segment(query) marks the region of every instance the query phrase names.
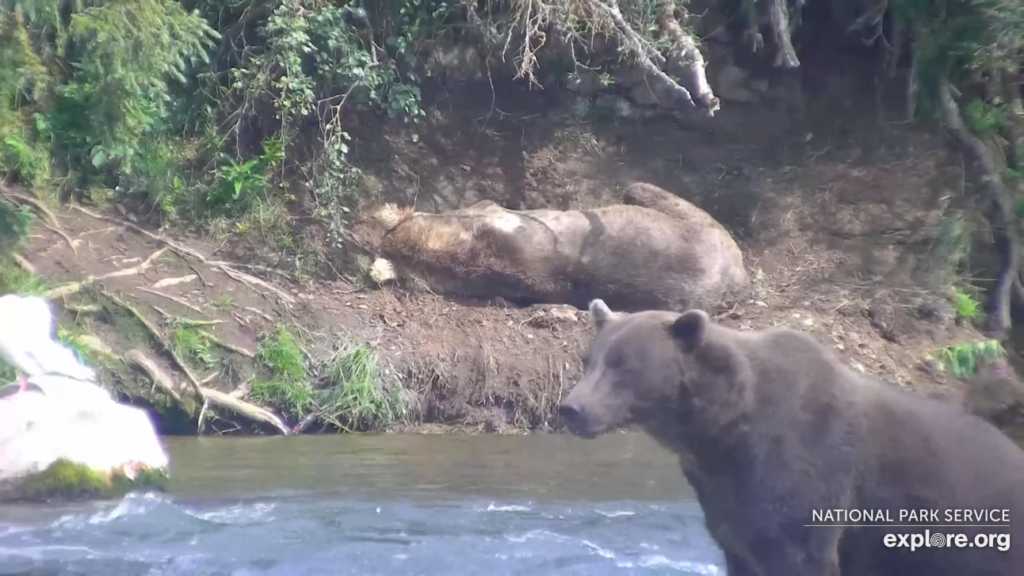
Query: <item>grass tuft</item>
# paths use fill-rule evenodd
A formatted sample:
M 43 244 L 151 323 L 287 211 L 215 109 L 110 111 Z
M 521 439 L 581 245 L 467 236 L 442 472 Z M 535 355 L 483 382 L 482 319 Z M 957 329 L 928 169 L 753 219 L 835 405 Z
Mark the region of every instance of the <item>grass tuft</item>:
M 959 343 L 944 347 L 938 350 L 934 359 L 942 371 L 950 373 L 959 378 L 969 377 L 977 373 L 979 365 L 986 361 L 996 360 L 1005 357 L 1005 351 L 999 341 L 992 339 Z

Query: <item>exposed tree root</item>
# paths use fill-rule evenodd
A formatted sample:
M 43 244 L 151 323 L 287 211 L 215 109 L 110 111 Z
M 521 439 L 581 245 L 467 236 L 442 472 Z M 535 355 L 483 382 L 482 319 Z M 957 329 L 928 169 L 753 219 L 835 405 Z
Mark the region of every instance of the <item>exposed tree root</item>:
M 258 286 L 277 294 L 287 305 L 295 303 L 295 299 L 285 292 L 271 285 L 260 279 L 225 266 L 221 265 L 215 268 L 223 272 L 231 278 L 244 284 L 254 291 L 263 294 L 255 288 Z
M 199 418 L 199 426 L 201 430 L 207 407 L 211 406 L 233 412 L 252 421 L 268 424 L 285 435 L 291 434 L 291 430 L 274 414 L 264 409 L 217 390 L 197 386 L 194 391 L 203 404 Z M 132 350 L 125 356 L 128 360 L 143 370 L 155 384 L 161 387 L 180 403 L 181 399 L 179 388 L 171 377 L 161 370 L 155 362 L 139 350 Z
M 160 257 L 167 251 L 167 248 L 161 248 L 137 266 L 118 270 L 110 273 L 98 276 L 89 276 L 85 280 L 67 283 L 56 287 L 44 293 L 43 297 L 47 299 L 56 299 L 76 293 L 100 280 L 118 277 L 137 275 L 142 273 L 151 266 Z
M 22 256 L 18 254 L 13 254 L 12 257 L 13 261 L 22 269 L 30 274 L 34 275 L 38 274 L 34 266 Z
M 256 357 L 254 353 L 242 347 L 231 344 L 220 339 L 208 331 L 204 330 L 199 330 L 198 332 L 214 344 L 227 350 L 246 357 L 252 359 Z
M 221 271 L 233 279 L 242 283 L 255 291 L 260 292 L 253 286 L 258 286 L 275 293 L 284 301 L 287 306 L 295 303 L 295 299 L 284 291 L 271 285 L 260 279 L 245 273 L 241 272 L 234 268 L 235 264 L 219 261 L 210 261 L 198 251 L 146 230 L 134 224 L 94 212 L 78 206 L 71 207 L 93 218 L 110 222 L 126 227 L 168 247 L 184 257 L 190 257 Z M 263 267 L 256 267 L 263 270 Z
M 170 356 L 174 361 L 178 368 L 184 373 L 190 384 L 195 395 L 201 399 L 205 397 L 199 381 L 169 343 L 161 331 L 133 306 L 114 295 L 106 291 L 102 291 L 102 294 L 119 306 L 131 314 L 142 324 L 151 335 Z
M 131 350 L 126 355 L 126 359 L 131 363 L 141 368 L 148 375 L 155 386 L 159 386 L 175 400 L 180 406 L 182 403 L 181 396 L 178 394 L 177 387 L 171 377 L 167 374 L 152 360 L 139 350 Z
M 1018 236 L 1013 218 L 1013 210 L 998 166 L 990 150 L 982 140 L 968 130 L 954 97 L 954 89 L 947 79 L 943 79 L 940 83 L 938 96 L 943 119 L 949 132 L 961 148 L 965 156 L 974 161 L 982 172 L 979 185 L 980 199 L 985 205 L 985 212 L 991 225 L 994 244 L 997 250 L 1004 258 L 1003 266 L 993 286 L 989 291 L 986 307 L 989 331 L 1005 337 L 1012 325 L 1011 306 L 1024 304 L 1024 293 L 1019 276 L 1020 265 Z
M 113 223 L 130 229 L 164 245 L 184 256 L 190 256 L 204 262 L 207 260 L 197 251 L 150 232 L 139 226 L 119 219 L 96 213 L 77 205 L 72 205 L 71 208 L 87 215 L 93 218 Z
M 677 69 L 679 74 L 688 73 L 691 85 L 697 99 L 712 117 L 720 107 L 720 102 L 713 92 L 707 80 L 706 73 L 706 63 L 692 36 L 685 33 L 674 15 L 675 3 L 670 0 L 663 0 L 659 10 L 658 23 L 662 33 L 672 40 L 673 48 L 669 51 L 668 62 L 669 66 Z
M 791 41 L 792 29 L 790 23 L 787 4 L 786 0 L 767 0 L 769 22 L 772 29 L 777 51 L 775 55 L 774 66 L 792 69 L 797 68 L 801 65 Z M 799 10 L 803 4 L 803 0 L 796 0 L 796 9 Z
M 31 206 L 44 216 L 44 227 L 54 232 L 63 238 L 71 249 L 77 256 L 77 249 L 74 242 L 67 233 L 62 230 L 55 215 L 39 200 L 31 197 L 16 193 L 6 192 L 3 196 L 17 201 L 23 204 L 27 204 Z
M 138 290 L 164 298 L 179 304 L 201 314 L 205 313 L 202 310 L 180 298 L 170 295 L 164 294 L 155 290 L 143 287 L 139 287 Z

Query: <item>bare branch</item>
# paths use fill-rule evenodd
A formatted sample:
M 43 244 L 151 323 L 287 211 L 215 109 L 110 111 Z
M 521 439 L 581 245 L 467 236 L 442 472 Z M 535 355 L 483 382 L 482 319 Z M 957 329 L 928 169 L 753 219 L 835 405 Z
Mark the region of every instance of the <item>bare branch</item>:
M 791 41 L 791 30 L 788 12 L 785 0 L 768 0 L 768 17 L 773 33 L 777 48 L 777 52 L 775 57 L 774 66 L 792 69 L 798 68 L 800 64 Z

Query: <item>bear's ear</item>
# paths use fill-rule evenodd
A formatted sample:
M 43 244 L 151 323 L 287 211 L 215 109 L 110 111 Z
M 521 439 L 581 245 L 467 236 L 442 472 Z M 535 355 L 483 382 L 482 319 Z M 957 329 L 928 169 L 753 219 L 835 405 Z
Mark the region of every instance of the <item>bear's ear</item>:
M 669 332 L 673 338 L 680 346 L 684 352 L 691 352 L 700 347 L 704 340 L 707 328 L 710 318 L 704 311 L 695 309 L 687 311 L 678 317 L 669 327 Z
M 598 330 L 602 329 L 607 323 L 620 317 L 620 314 L 613 312 L 605 303 L 602 299 L 593 299 L 589 305 L 589 312 L 592 325 Z

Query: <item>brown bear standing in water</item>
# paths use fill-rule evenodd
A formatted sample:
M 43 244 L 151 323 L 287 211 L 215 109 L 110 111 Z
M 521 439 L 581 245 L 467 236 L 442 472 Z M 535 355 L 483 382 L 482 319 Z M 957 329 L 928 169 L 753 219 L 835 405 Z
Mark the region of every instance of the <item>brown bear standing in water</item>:
M 741 332 L 711 322 L 705 311 L 613 313 L 601 299 L 590 303 L 591 318 L 598 331 L 587 353 L 585 375 L 561 404 L 559 412 L 572 433 L 589 439 L 623 426 L 636 424 L 676 454 L 705 514 L 707 529 L 724 552 L 730 576 L 1024 576 L 1024 555 L 1011 547 L 1007 538 L 1024 539 L 1024 452 L 991 425 L 949 403 L 918 396 L 851 370 L 809 335 L 788 329 Z M 898 525 L 900 510 L 939 510 L 940 517 L 930 524 L 952 524 L 944 516 L 948 509 L 1008 509 L 1010 528 L 945 527 L 814 527 L 813 510 L 885 510 Z M 926 529 L 934 533 L 975 535 L 1002 534 L 999 547 L 887 547 L 883 542 L 887 534 L 924 534 Z

